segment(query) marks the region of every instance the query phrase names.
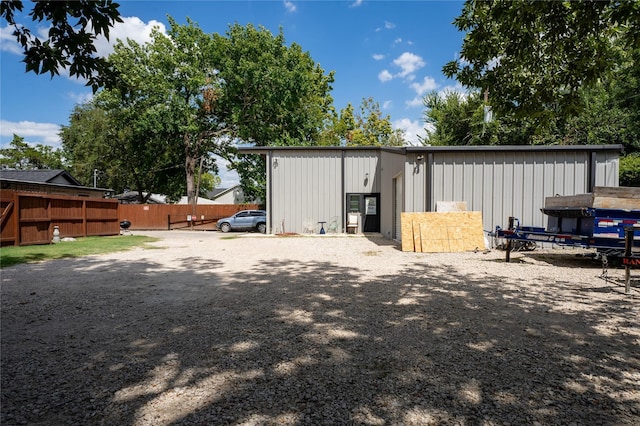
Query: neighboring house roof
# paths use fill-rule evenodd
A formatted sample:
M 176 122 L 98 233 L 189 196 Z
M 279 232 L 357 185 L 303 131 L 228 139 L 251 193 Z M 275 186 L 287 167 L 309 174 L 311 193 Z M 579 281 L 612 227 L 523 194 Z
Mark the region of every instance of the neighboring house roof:
M 222 193 L 223 193 L 229 190 L 228 188 L 216 188 L 206 194 L 209 199 L 214 199 Z
M 240 185 L 236 185 L 229 188 L 217 188 L 207 194 L 210 198 L 210 199 L 215 200 L 215 199 L 223 196 L 241 187 Z
M 0 170 L 0 178 L 13 180 L 17 181 L 50 184 L 56 184 L 78 186 L 84 186 L 74 178 L 65 170 L 53 169 L 40 169 L 38 170 Z
M 199 197 L 198 198 L 196 204 L 200 205 L 217 204 L 212 200 L 207 198 Z M 189 204 L 188 202 L 188 198 L 187 196 L 183 196 L 176 204 L 183 205 Z
M 121 194 L 114 195 L 113 198 L 119 199 L 122 204 L 137 204 L 140 202 L 138 201 L 139 193 L 136 191 L 128 191 Z M 167 204 L 165 195 L 157 194 L 151 194 L 147 201 L 147 204 Z M 149 193 L 143 192 L 143 195 L 145 196 Z

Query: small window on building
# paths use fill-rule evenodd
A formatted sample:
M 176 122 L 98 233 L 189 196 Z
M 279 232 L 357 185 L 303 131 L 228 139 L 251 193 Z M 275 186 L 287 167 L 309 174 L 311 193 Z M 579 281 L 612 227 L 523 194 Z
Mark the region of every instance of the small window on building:
M 349 195 L 349 200 L 348 204 L 349 212 L 359 212 L 360 208 L 360 196 L 358 195 Z

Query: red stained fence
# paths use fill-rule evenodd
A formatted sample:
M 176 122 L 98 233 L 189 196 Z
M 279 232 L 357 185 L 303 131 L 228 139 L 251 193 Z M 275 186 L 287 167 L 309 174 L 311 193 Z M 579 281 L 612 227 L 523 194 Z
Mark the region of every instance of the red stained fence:
M 2 214 L 0 224 L 0 246 L 47 244 L 51 243 L 53 237 L 54 225 L 59 227 L 61 237 L 76 237 L 118 235 L 120 231 L 118 216 L 118 200 L 95 198 L 53 195 L 49 194 L 3 190 L 0 196 L 0 209 Z
M 153 204 L 146 205 L 132 204 L 120 204 L 119 209 L 119 221 L 128 220 L 131 224 L 130 230 L 160 230 L 183 229 L 206 230 L 215 230 L 217 221 L 222 218 L 230 216 L 241 210 L 250 209 L 260 209 L 258 205 L 251 204 L 233 205 L 192 205 L 175 205 Z
M 131 230 L 159 230 L 176 229 L 215 230 L 218 219 L 232 215 L 243 209 L 257 209 L 261 207 L 253 204 L 235 205 L 155 205 L 121 204 L 116 199 L 108 199 L 55 195 L 40 193 L 3 190 L 0 194 L 0 246 L 19 246 L 52 243 L 54 226 L 59 226 L 60 237 L 77 237 L 118 235 L 120 231 L 120 222 L 126 219 L 131 222 Z

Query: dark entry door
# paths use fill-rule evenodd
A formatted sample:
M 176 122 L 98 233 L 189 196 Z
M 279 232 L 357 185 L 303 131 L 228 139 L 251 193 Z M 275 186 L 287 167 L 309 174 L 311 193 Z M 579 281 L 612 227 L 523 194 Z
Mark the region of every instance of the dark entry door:
M 363 232 L 380 232 L 380 207 L 379 203 L 380 197 L 379 193 L 368 194 L 358 193 L 349 193 L 347 196 L 347 213 L 352 212 L 359 212 L 363 220 L 363 224 L 362 228 Z

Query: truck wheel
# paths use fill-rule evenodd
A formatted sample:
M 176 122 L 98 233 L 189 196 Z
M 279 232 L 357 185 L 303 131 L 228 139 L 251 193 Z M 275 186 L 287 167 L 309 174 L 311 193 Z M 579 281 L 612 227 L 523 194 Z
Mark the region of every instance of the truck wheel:
M 259 232 L 264 234 L 265 232 L 266 234 L 266 224 L 264 223 L 259 223 L 257 226 L 258 233 Z
M 231 227 L 228 222 L 227 224 L 226 222 L 220 225 L 220 230 L 225 233 L 229 232 L 231 229 Z

